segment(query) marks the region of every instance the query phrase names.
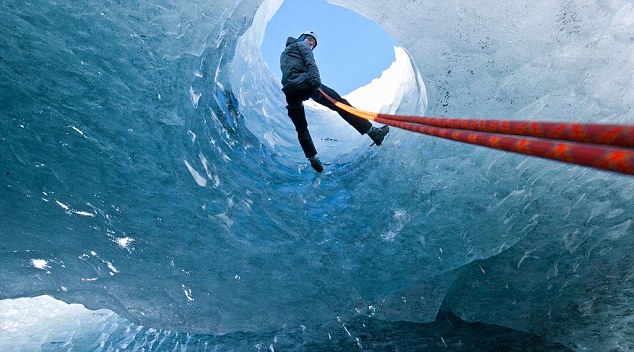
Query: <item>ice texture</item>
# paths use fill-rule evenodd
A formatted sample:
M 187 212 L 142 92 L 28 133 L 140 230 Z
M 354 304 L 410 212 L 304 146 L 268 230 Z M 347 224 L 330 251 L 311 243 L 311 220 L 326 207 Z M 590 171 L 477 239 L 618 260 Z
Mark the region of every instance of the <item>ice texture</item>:
M 468 322 L 480 322 L 530 334 L 574 350 L 634 350 L 634 267 L 631 256 L 634 245 L 634 178 L 432 138 L 394 129 L 380 148 L 322 109 L 310 108 L 308 114 L 315 143 L 328 164 L 326 173 L 317 176 L 305 162 L 286 112 L 281 87 L 258 54 L 265 27 L 282 0 L 202 1 L 76 1 L 0 3 L 0 269 L 0 350 L 34 346 L 61 350 L 70 345 L 123 348 L 132 334 L 131 349 L 161 350 L 153 341 L 169 340 L 169 348 L 276 350 L 329 349 L 331 340 L 345 340 L 345 349 L 382 350 L 380 338 L 404 339 L 403 344 L 423 344 L 402 324 L 435 322 L 440 309 Z M 349 95 L 356 107 L 411 114 L 465 117 L 634 123 L 634 6 L 627 0 L 469 1 L 332 1 L 373 20 L 399 42 L 395 64 L 371 85 Z M 459 349 L 463 340 L 433 335 L 433 346 Z M 38 323 L 58 316 L 75 335 Z M 40 305 L 63 310 L 62 316 L 31 308 Z M 379 87 L 390 87 L 381 100 L 370 94 Z M 102 333 L 115 340 L 98 340 Z M 475 337 L 486 330 L 468 332 Z

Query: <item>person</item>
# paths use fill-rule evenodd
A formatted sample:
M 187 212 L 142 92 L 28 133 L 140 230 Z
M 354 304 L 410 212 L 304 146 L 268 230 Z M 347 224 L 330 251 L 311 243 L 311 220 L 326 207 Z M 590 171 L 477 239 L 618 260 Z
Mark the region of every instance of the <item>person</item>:
M 349 124 L 361 134 L 367 134 L 377 146 L 381 145 L 386 135 L 389 131 L 389 127 L 385 125 L 379 128 L 373 126 L 371 122 L 357 117 L 338 108 L 320 93 L 316 88 L 321 88 L 325 93 L 334 99 L 345 104 L 350 105 L 348 101 L 343 98 L 333 89 L 321 83 L 320 74 L 312 52 L 318 44 L 318 35 L 310 30 L 301 34 L 298 38 L 288 37 L 285 48 L 280 57 L 280 66 L 282 73 L 282 90 L 286 98 L 288 114 L 296 129 L 299 142 L 306 157 L 315 171 L 319 173 L 323 172 L 323 166 L 319 158 L 308 129 L 303 102 L 311 98 L 316 102 L 335 111 Z

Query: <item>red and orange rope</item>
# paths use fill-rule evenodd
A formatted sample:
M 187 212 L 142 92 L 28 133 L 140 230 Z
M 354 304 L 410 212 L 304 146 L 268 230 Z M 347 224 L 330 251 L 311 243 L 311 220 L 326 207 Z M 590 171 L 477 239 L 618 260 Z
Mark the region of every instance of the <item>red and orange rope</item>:
M 391 115 L 360 110 L 335 100 L 320 89 L 321 94 L 342 110 L 361 118 L 428 135 L 481 146 L 570 163 L 626 174 L 634 175 L 634 125 L 595 124 L 498 120 L 479 120 L 416 116 Z

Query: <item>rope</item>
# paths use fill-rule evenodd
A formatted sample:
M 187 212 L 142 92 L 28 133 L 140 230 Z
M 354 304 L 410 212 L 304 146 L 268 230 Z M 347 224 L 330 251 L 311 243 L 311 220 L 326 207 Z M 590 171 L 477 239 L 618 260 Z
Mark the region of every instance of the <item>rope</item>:
M 360 118 L 428 135 L 476 145 L 580 165 L 627 174 L 634 175 L 634 149 L 629 147 L 634 147 L 634 125 L 620 125 L 522 121 L 451 119 L 446 118 L 393 115 L 363 111 L 335 100 L 319 88 L 320 92 L 338 108 Z M 528 136 L 529 138 L 517 137 L 515 136 Z

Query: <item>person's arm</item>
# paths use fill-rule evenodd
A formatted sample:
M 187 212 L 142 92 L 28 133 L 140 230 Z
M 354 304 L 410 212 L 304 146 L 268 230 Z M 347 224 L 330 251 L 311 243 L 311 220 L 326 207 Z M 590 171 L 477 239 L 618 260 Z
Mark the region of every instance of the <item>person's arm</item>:
M 309 78 L 309 82 L 313 88 L 320 88 L 321 84 L 320 74 L 314 58 L 313 52 L 307 44 L 303 43 L 299 43 L 298 47 L 303 59 L 304 63 L 306 67 Z

